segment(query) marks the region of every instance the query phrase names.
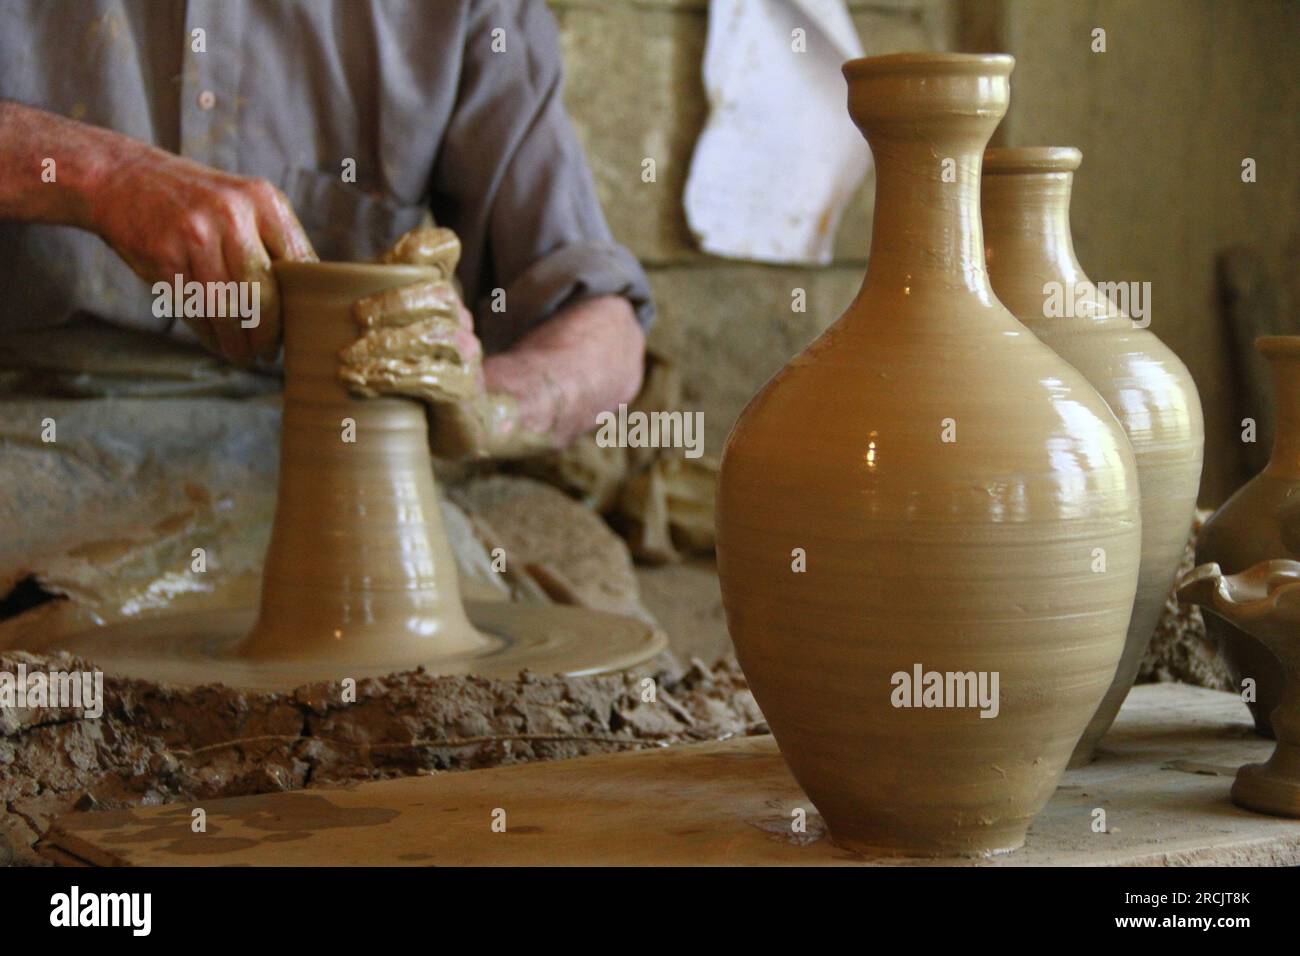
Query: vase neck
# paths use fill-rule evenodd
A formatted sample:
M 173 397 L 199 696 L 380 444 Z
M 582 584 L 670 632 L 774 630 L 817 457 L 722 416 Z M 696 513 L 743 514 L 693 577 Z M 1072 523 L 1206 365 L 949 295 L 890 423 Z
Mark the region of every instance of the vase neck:
M 913 287 L 936 287 L 967 292 L 987 304 L 994 300 L 985 260 L 980 208 L 980 176 L 983 142 L 951 141 L 936 149 L 935 143 L 877 137 L 870 142 L 876 165 L 876 200 L 873 218 L 872 247 L 865 288 L 886 289 L 908 295 Z
M 876 169 L 876 193 L 871 254 L 863 291 L 914 303 L 931 295 L 969 295 L 987 306 L 995 303 L 985 263 L 980 212 L 980 175 L 984 148 L 1006 109 L 1009 99 L 1009 76 L 1014 62 L 1010 57 L 961 54 L 902 54 L 852 61 L 845 65 L 850 114 L 869 142 Z
M 1300 354 L 1266 355 L 1269 360 L 1273 374 L 1276 427 L 1274 440 L 1267 471 L 1277 474 L 1300 478 Z
M 1035 280 L 1059 282 L 1071 286 L 1088 280 L 1075 254 L 1069 218 L 1073 173 L 1068 171 L 990 172 L 986 170 L 982 185 L 982 212 L 989 250 L 989 266 L 996 287 L 1001 288 L 1004 273 L 1008 282 L 1015 282 L 1018 276 L 1032 276 Z

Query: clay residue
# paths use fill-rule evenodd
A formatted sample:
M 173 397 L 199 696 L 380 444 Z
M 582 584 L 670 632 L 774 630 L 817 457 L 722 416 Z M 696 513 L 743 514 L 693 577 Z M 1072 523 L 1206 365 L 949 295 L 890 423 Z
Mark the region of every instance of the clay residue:
M 38 863 L 33 846 L 55 816 L 70 810 L 122 809 L 140 805 L 209 799 L 630 750 L 766 731 L 736 661 L 727 657 L 710 668 L 696 661 L 681 677 L 656 673 L 656 701 L 643 700 L 642 673 L 570 678 L 521 674 L 515 681 L 409 672 L 359 682 L 354 703 L 343 703 L 339 685 L 317 684 L 289 693 L 240 692 L 219 686 L 179 689 L 106 676 L 103 717 L 91 720 L 76 710 L 4 710 L 0 720 L 0 862 Z M 14 672 L 21 660 L 30 670 L 87 668 L 85 661 L 0 651 L 0 670 Z
M 427 225 L 404 234 L 378 261 L 384 264 L 420 265 L 434 270 L 436 277 L 361 298 L 352 309 L 358 328 L 358 340 L 340 352 L 339 377 L 354 395 L 371 398 L 382 395 L 410 398 L 424 402 L 430 408 L 430 444 L 434 454 L 444 458 L 520 458 L 553 448 L 553 439 L 522 429 L 518 401 L 511 395 L 486 390 L 481 347 L 474 333 L 472 319 L 462 308 L 454 274 L 461 251 L 460 241 L 451 230 Z
M 462 247 L 459 239 L 451 229 L 426 225 L 405 234 L 388 250 L 378 258 L 380 264 L 408 264 L 429 266 L 438 270 L 442 279 L 451 280 L 460 257 Z
M 358 327 L 358 340 L 340 352 L 339 376 L 352 392 L 360 396 L 395 395 L 436 403 L 471 402 L 482 390 L 481 353 L 471 330 L 462 317 L 453 273 L 461 253 L 460 241 L 451 230 L 424 225 L 404 235 L 380 259 L 381 263 L 417 265 L 434 270 L 434 278 L 390 289 L 358 299 L 351 310 Z
M 430 403 L 431 426 L 430 443 L 432 452 L 439 457 L 454 460 L 470 458 L 522 459 L 554 448 L 555 440 L 549 436 L 522 427 L 518 400 L 507 393 L 483 391 L 467 401 Z
M 31 627 L 40 632 L 81 630 L 166 606 L 178 611 L 245 599 L 249 585 L 258 582 L 273 506 L 280 411 L 274 399 L 157 398 L 141 396 L 70 400 L 37 397 L 4 399 L 0 423 L 0 581 L 0 646 L 11 634 L 11 617 L 42 601 L 43 619 Z M 44 418 L 57 422 L 57 441 L 39 441 Z M 26 581 L 31 601 L 10 603 L 10 592 Z
M 455 317 L 433 314 L 399 325 L 380 325 L 364 330 L 355 342 L 340 352 L 339 376 L 354 394 L 364 397 L 391 395 L 414 398 L 433 403 L 471 401 L 477 396 L 482 373 L 480 362 L 466 354 L 458 340 L 462 337 L 461 327 Z

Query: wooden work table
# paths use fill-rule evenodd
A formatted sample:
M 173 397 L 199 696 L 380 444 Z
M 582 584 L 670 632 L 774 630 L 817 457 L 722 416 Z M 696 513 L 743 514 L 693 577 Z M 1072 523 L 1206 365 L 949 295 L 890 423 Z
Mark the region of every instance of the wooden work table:
M 1130 696 L 1095 765 L 1067 773 L 1049 805 L 1034 822 L 1024 849 L 996 859 L 927 861 L 870 860 L 842 850 L 828 840 L 819 816 L 791 778 L 771 737 L 752 737 L 705 744 L 392 780 L 340 789 L 298 791 L 120 811 L 68 814 L 58 819 L 42 843 L 42 852 L 59 862 L 119 865 L 692 865 L 861 865 L 935 862 L 968 865 L 1300 865 L 1300 820 L 1267 817 L 1238 809 L 1227 798 L 1238 765 L 1267 758 L 1273 743 L 1254 737 L 1246 709 L 1234 695 L 1174 684 L 1138 686 Z M 190 832 L 194 805 L 206 811 L 207 833 Z M 792 833 L 793 810 L 807 810 L 806 831 Z M 1105 809 L 1108 833 L 1093 832 L 1094 809 Z M 493 831 L 494 810 L 505 810 L 505 832 Z

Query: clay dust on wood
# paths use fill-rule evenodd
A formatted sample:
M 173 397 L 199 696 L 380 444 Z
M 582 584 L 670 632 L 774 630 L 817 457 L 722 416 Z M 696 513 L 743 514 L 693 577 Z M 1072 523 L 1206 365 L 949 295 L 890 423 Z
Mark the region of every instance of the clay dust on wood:
M 0 707 L 0 863 L 40 863 L 33 846 L 55 816 L 72 809 L 96 810 L 330 786 L 416 774 L 447 772 L 723 738 L 767 730 L 734 658 L 727 657 L 709 668 L 696 661 L 681 677 L 645 672 L 573 678 L 522 673 L 515 681 L 409 672 L 357 682 L 354 702 L 344 702 L 342 684 L 309 685 L 290 693 L 241 692 L 221 686 L 177 688 L 105 676 L 101 718 L 87 717 L 81 709 L 49 707 Z M 74 658 L 2 652 L 0 671 L 84 670 L 92 665 Z

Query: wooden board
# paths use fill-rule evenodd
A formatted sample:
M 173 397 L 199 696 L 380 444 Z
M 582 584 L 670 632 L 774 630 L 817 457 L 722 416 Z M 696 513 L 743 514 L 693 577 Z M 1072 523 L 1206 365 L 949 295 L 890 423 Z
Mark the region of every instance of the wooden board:
M 993 860 L 873 861 L 842 850 L 828 840 L 821 820 L 788 773 L 770 736 L 699 745 L 395 780 L 339 789 L 302 791 L 208 801 L 206 834 L 191 833 L 192 805 L 172 805 L 124 811 L 68 814 L 57 820 L 43 844 L 52 859 L 114 865 L 394 865 L 753 864 L 858 865 L 936 862 L 952 865 L 1300 864 L 1300 821 L 1267 817 L 1238 809 L 1227 800 L 1232 775 L 1239 764 L 1265 759 L 1272 745 L 1253 736 L 1245 706 L 1233 695 L 1168 683 L 1135 688 L 1094 766 L 1066 773 L 1058 792 L 1031 828 L 1025 849 Z M 807 809 L 807 832 L 792 833 L 792 810 Z M 1093 832 L 1094 808 L 1104 808 L 1109 833 Z M 493 832 L 493 814 L 504 809 L 506 832 Z

